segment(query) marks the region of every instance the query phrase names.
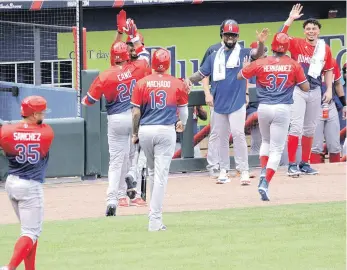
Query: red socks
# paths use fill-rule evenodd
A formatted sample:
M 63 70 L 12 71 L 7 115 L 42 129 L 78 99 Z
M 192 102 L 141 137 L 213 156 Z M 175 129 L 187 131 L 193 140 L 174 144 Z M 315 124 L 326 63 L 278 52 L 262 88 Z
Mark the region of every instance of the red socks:
M 306 163 L 308 163 L 310 157 L 313 140 L 313 137 L 310 137 L 302 136 L 302 142 L 301 140 L 302 150 L 302 161 Z
M 315 164 L 324 163 L 324 159 L 321 154 L 315 153 L 311 153 L 310 160 L 310 164 Z
M 25 270 L 35 270 L 35 267 L 36 253 L 38 241 L 36 241 L 36 242 L 30 251 L 30 252 L 26 258 L 24 259 L 25 265 Z
M 329 153 L 329 162 L 331 163 L 340 162 L 340 153 Z
M 31 250 L 33 246 L 33 242 L 31 238 L 26 236 L 21 236 L 17 241 L 15 245 L 13 254 L 10 262 L 8 266 L 11 269 L 16 269 L 23 260 L 27 257 Z
M 289 163 L 296 163 L 296 154 L 298 146 L 299 138 L 299 137 L 291 135 L 289 135 L 288 138 L 288 155 Z
M 269 168 L 267 168 L 266 171 L 266 175 L 265 177 L 267 182 L 269 183 L 274 175 L 275 173 L 275 171 L 273 169 Z
M 267 156 L 261 156 L 260 159 L 261 168 L 265 168 L 267 164 L 269 157 Z

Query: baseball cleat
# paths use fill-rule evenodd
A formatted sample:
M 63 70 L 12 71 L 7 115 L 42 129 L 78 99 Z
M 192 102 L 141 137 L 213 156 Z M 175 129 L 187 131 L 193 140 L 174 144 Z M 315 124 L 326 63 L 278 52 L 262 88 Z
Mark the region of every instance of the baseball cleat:
M 250 176 L 248 171 L 243 171 L 241 174 L 240 181 L 241 185 L 245 186 L 246 185 L 250 185 L 251 183 Z
M 111 216 L 116 216 L 116 206 L 113 204 L 111 204 L 107 206 L 106 215 L 106 217 Z
M 261 200 L 264 201 L 271 201 L 269 200 L 268 183 L 265 178 L 266 177 L 260 177 L 260 181 L 258 187 L 258 191 L 261 196 Z
M 229 183 L 230 181 L 230 180 L 225 169 L 221 169 L 220 174 L 218 178 L 216 183 L 218 184 L 222 184 Z
M 167 229 L 167 227 L 163 224 L 162 223 L 158 229 L 153 229 L 149 228 L 148 231 L 152 232 L 159 231 L 166 231 Z
M 129 205 L 129 204 L 126 198 L 120 198 L 118 201 L 118 206 L 121 207 L 128 207 Z
M 125 181 L 127 185 L 127 195 L 130 199 L 134 199 L 136 196 L 136 183 L 137 185 L 136 181 L 134 181 L 133 177 L 131 175 L 127 175 L 125 178 Z
M 144 207 L 147 206 L 146 200 L 145 202 L 142 198 L 137 198 L 135 199 L 130 201 L 130 206 Z
M 288 170 L 287 175 L 291 177 L 299 177 L 301 173 L 296 163 L 289 163 L 288 168 Z
M 299 168 L 302 174 L 303 173 L 309 175 L 315 175 L 319 173 L 318 171 L 312 168 L 311 167 L 309 163 L 304 162 L 300 162 L 299 167 Z
M 220 173 L 218 169 L 214 168 L 212 169 L 210 169 L 209 172 L 209 176 L 212 178 L 218 178 L 218 177 Z

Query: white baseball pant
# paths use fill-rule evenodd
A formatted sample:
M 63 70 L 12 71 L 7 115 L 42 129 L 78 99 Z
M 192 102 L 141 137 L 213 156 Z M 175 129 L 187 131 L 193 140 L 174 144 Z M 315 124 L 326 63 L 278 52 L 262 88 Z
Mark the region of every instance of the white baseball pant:
M 213 116 L 214 112 L 214 108 L 209 106 L 210 110 L 210 132 L 208 142 L 207 160 L 208 164 L 206 168 L 208 169 L 206 170 L 210 170 L 214 169 L 219 170 L 220 164 L 220 155 L 219 151 L 220 147 L 220 140 L 219 135 L 216 128 L 215 123 Z M 230 130 L 229 133 L 230 135 Z
M 280 163 L 282 154 L 284 149 L 289 127 L 290 119 L 291 106 L 287 104 L 275 104 L 277 105 L 260 104 L 258 108 L 258 118 L 259 126 L 262 138 L 262 142 L 260 150 L 260 156 L 268 156 L 267 168 L 270 168 L 276 171 Z
M 310 137 L 314 137 L 315 131 L 321 110 L 321 92 L 320 87 L 314 88 L 316 89 L 305 92 L 300 89 L 297 85 L 294 89 L 293 98 L 294 102 L 291 107 L 291 117 L 289 135 L 297 136 L 299 137 L 303 136 Z
M 108 177 L 109 183 L 107 191 L 107 205 L 113 204 L 117 206 L 119 198 L 118 190 L 122 190 L 126 191 L 125 176 L 128 170 L 128 166 L 130 149 L 130 141 L 132 130 L 132 114 L 130 109 L 125 112 L 118 114 L 108 115 L 108 141 L 110 158 L 109 165 Z
M 335 102 L 332 101 L 329 106 L 329 118 L 325 120 L 322 116 L 323 111 L 321 107 L 320 112 L 320 116 L 317 125 L 313 141 L 312 149 L 312 153 L 316 153 L 319 154 L 323 153 L 324 138 L 326 142 L 327 148 L 329 153 L 341 153 L 340 136 L 340 125 L 338 112 L 336 108 Z
M 164 196 L 166 190 L 170 164 L 175 150 L 176 138 L 176 134 L 174 125 L 165 126 L 163 125 L 146 125 L 140 126 L 139 133 L 139 139 L 140 145 L 146 155 L 149 176 L 150 192 L 150 195 L 149 231 L 158 230 L 163 223 L 162 220 L 162 211 Z
M 243 105 L 240 109 L 230 114 L 221 114 L 214 112 L 212 116 L 214 123 L 214 128 L 220 141 L 219 145 L 220 163 L 220 169 L 230 170 L 229 142 L 230 132 L 231 132 L 233 138 L 234 152 L 235 157 L 236 169 L 241 172 L 249 170 L 248 159 L 248 151 L 246 139 L 244 129 L 245 129 L 246 105 Z
M 259 155 L 260 151 L 261 143 L 262 143 L 262 139 L 260 131 L 259 124 L 256 125 L 251 127 L 251 145 L 250 154 L 253 155 Z M 282 153 L 280 164 L 279 166 L 287 166 L 288 164 L 287 144 L 287 141 L 285 141 L 285 147 Z
M 8 175 L 5 186 L 5 188 L 14 210 L 20 222 L 21 226 L 21 236 L 26 236 L 32 239 L 34 244 L 41 234 L 44 214 L 44 201 L 43 188 L 41 183 L 37 181 L 31 180 L 25 180 L 21 179 L 17 176 L 12 175 Z

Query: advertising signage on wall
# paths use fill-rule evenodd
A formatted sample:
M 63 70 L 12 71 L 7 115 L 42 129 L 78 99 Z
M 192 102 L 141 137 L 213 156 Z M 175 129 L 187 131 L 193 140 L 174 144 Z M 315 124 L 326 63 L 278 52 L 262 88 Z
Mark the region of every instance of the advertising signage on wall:
M 209 46 L 220 41 L 219 32 L 219 26 L 200 26 L 198 27 L 165 28 L 139 30 L 144 35 L 145 45 L 148 50 L 152 51 L 157 48 L 162 47 L 168 49 L 171 53 L 172 59 L 171 74 L 180 77 L 186 77 L 197 71 L 206 50 Z M 116 31 L 101 31 L 97 32 L 87 32 L 87 49 L 88 69 L 93 69 L 104 70 L 109 67 L 110 63 L 109 54 L 110 47 L 115 37 Z M 321 30 L 321 36 L 331 48 L 334 56 L 340 65 L 346 61 L 345 37 L 346 29 L 346 18 L 334 19 L 320 20 L 323 26 Z M 276 22 L 273 23 L 240 24 L 240 42 L 247 48 L 256 38 L 256 31 L 266 27 L 270 29 L 272 35 L 269 38 L 266 45 L 270 46 L 273 34 L 277 32 L 283 22 Z M 72 36 L 68 34 L 59 34 L 58 39 L 58 54 L 59 58 L 74 58 L 75 54 L 73 50 L 72 40 Z M 289 34 L 296 37 L 303 37 L 302 22 L 298 21 L 293 24 L 289 30 Z M 142 22 L 138 22 L 139 27 Z
M 83 0 L 82 3 L 84 7 L 92 7 L 96 8 L 101 7 L 103 8 L 108 7 L 120 8 L 121 7 L 141 5 L 152 5 L 183 4 L 199 4 L 203 2 L 203 0 L 110 0 L 106 1 L 92 0 Z M 59 1 L 55 0 L 50 0 L 16 1 L 10 1 L 0 1 L 0 9 L 29 9 L 34 10 L 39 9 L 52 8 L 75 7 L 77 2 L 76 0 Z M 206 3 L 212 0 L 204 0 Z

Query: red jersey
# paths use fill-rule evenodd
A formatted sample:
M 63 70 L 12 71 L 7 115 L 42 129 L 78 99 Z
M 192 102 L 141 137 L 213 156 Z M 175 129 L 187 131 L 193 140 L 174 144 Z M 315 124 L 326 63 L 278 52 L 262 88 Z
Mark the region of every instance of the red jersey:
M 241 70 L 241 74 L 245 79 L 249 79 L 256 75 L 257 92 L 259 103 L 268 104 L 293 104 L 293 93 L 295 85 L 301 84 L 307 81 L 302 66 L 288 56 L 276 57 L 271 55 L 270 57 L 259 59 L 253 62 L 249 65 Z
M 131 108 L 130 101 L 133 89 L 137 81 L 151 73 L 151 71 L 146 60 L 136 60 L 138 61 L 129 62 L 122 66 L 114 66 L 101 73 L 94 81 L 91 85 L 86 97 L 84 98 L 82 102 L 87 105 L 91 105 L 101 99 L 102 95 L 104 95 L 106 102 L 106 107 L 108 115 L 121 113 Z
M 311 87 L 309 88 L 313 89 L 318 86 L 322 86 L 322 76 L 317 77 L 316 79 L 308 75 L 308 72 L 312 56 L 314 55 L 315 45 L 312 45 L 303 38 L 298 38 L 290 37 L 290 43 L 289 50 L 291 54 L 292 59 L 296 60 L 303 68 Z M 324 59 L 325 63 L 322 72 L 325 71 L 332 70 L 333 68 L 332 55 L 330 47 L 326 43 L 325 48 L 325 55 Z M 284 26 L 280 32 L 287 33 L 288 29 L 288 26 Z
M 47 124 L 43 124 L 39 125 L 35 124 L 28 124 L 24 122 L 18 122 L 20 123 L 4 125 L 0 130 L 0 144 L 3 149 L 4 150 L 9 161 L 9 174 L 18 176 L 22 179 L 39 181 L 40 182 L 44 182 L 49 156 L 49 150 L 54 137 L 54 133 L 51 127 Z
M 141 116 L 140 125 L 173 125 L 177 120 L 177 107 L 182 106 L 188 106 L 188 95 L 185 84 L 180 80 L 168 74 L 153 74 L 144 78 L 137 83 L 134 89 L 131 101 L 131 104 L 140 108 L 141 110 Z

